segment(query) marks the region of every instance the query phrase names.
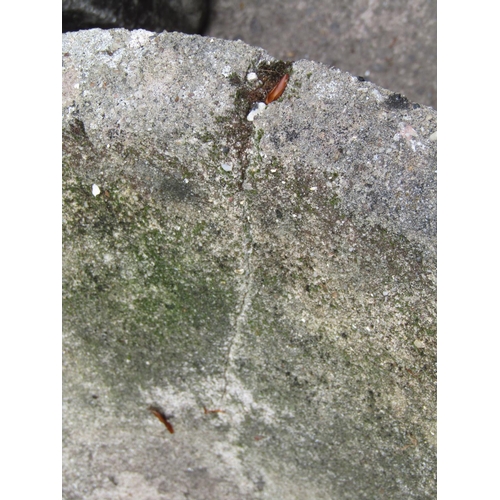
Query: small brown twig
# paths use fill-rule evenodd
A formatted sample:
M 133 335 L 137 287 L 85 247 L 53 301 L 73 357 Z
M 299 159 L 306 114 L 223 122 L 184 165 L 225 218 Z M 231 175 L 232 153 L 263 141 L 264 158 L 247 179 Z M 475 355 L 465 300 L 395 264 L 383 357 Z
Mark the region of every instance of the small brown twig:
M 166 427 L 168 431 L 172 434 L 174 433 L 174 429 L 172 425 L 167 419 L 172 417 L 171 416 L 167 416 L 161 408 L 152 405 L 148 408 L 150 412 L 158 418 Z
M 221 413 L 225 413 L 225 410 L 219 409 L 208 409 L 204 406 L 203 405 L 204 413 L 204 414 Z

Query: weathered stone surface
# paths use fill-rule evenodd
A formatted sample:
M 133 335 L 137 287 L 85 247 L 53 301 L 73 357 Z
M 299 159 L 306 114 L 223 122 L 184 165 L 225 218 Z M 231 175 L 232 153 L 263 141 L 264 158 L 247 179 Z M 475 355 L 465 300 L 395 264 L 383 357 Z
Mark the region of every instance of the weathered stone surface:
M 290 65 L 271 60 L 263 50 L 234 42 L 178 34 L 93 30 L 63 35 L 64 499 L 184 499 L 426 499 L 436 497 L 436 323 L 435 319 L 436 219 L 436 113 L 348 74 L 303 60 Z M 261 99 L 285 70 L 291 74 L 286 92 L 250 122 L 246 118 L 254 99 Z M 175 430 L 173 435 L 147 410 L 150 404 L 163 408 Z M 256 71 L 261 82 L 247 82 L 247 72 Z

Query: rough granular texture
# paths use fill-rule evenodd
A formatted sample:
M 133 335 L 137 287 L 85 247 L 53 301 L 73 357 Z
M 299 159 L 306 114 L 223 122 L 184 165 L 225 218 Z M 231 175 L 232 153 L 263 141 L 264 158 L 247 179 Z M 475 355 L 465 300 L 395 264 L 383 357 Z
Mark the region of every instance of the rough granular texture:
M 89 30 L 63 35 L 63 151 L 64 499 L 272 499 L 427 499 L 436 497 L 436 112 L 350 75 L 307 61 L 273 61 L 263 50 L 235 42 L 170 33 Z M 248 113 L 285 72 L 291 75 L 283 95 L 249 122 Z M 173 427 L 173 435 L 148 409 L 157 408 Z

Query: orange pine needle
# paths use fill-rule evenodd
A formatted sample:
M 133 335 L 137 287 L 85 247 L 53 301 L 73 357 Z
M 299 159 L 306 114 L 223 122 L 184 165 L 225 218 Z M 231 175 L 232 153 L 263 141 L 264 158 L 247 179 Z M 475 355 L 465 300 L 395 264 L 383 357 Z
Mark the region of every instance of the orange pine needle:
M 171 423 L 170 423 L 165 415 L 161 409 L 151 406 L 150 408 L 149 406 L 149 411 L 159 419 L 166 427 L 168 431 L 172 434 L 174 433 L 174 429 Z
M 289 79 L 289 74 L 285 74 L 280 80 L 274 88 L 270 91 L 265 100 L 265 104 L 267 105 L 276 100 L 282 95 L 287 85 L 287 83 Z

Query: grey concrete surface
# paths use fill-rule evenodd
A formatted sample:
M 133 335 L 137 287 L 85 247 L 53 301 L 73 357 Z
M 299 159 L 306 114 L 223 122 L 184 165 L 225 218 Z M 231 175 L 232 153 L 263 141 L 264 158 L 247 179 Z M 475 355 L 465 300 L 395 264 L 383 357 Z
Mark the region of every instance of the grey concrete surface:
M 271 58 L 263 49 L 236 42 L 170 33 L 89 30 L 64 35 L 62 52 L 63 208 L 63 497 L 68 500 L 288 499 L 385 500 L 431 499 L 436 497 L 436 111 L 415 104 L 392 92 L 316 62 L 300 61 L 288 66 Z M 283 95 L 250 122 L 246 119 L 254 101 L 263 99 L 285 71 L 291 76 Z M 159 407 L 173 427 L 173 435 L 149 410 L 150 404 Z
M 240 39 L 251 45 L 263 47 L 271 55 L 282 60 L 314 60 L 366 78 L 383 87 L 405 95 L 411 100 L 437 109 L 437 44 L 436 40 L 437 10 L 437 0 L 417 0 L 410 2 L 403 0 L 280 0 L 274 1 L 252 0 L 211 0 L 210 5 L 210 19 L 207 35 L 228 39 Z

